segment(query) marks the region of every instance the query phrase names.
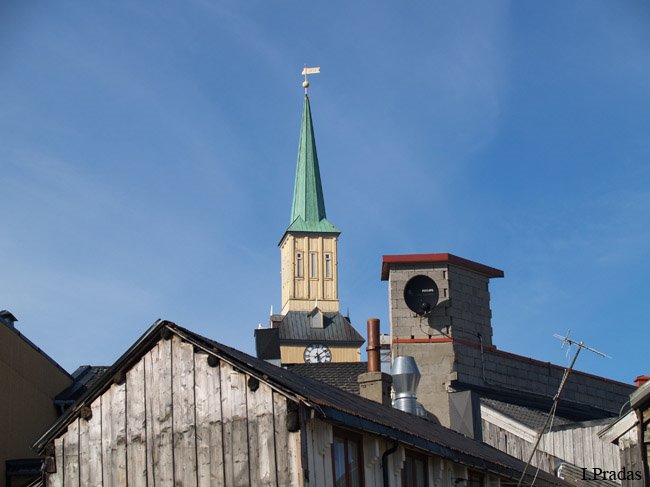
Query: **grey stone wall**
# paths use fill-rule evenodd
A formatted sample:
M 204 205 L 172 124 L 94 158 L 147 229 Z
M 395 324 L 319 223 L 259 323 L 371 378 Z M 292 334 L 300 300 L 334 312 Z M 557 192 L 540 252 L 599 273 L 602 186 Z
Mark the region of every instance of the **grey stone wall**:
M 451 427 L 450 410 L 447 387 L 451 380 L 456 376 L 451 372 L 454 367 L 455 354 L 452 343 L 423 344 L 419 343 L 399 343 L 393 345 L 393 356 L 413 356 L 416 361 L 421 377 L 417 392 L 417 400 L 444 426 Z
M 462 383 L 484 387 L 495 387 L 511 390 L 520 394 L 526 392 L 552 398 L 557 392 L 565 368 L 551 364 L 485 347 L 482 360 L 480 349 L 454 342 L 455 368 L 458 380 Z M 588 405 L 618 415 L 620 408 L 627 400 L 634 386 L 575 371 L 569 377 L 560 399 L 573 403 Z
M 412 265 L 396 265 L 392 267 L 389 279 L 389 295 L 391 326 L 391 333 L 393 337 L 408 338 L 418 338 L 445 337 L 451 323 L 451 319 L 448 313 L 450 303 L 449 298 L 448 266 L 444 264 L 421 264 L 416 266 Z M 411 311 L 407 306 L 404 300 L 404 288 L 409 279 L 418 275 L 425 275 L 433 279 L 437 286 L 440 294 L 439 303 L 429 318 L 421 318 Z
M 449 293 L 451 301 L 449 308 L 449 314 L 451 318 L 451 334 L 454 338 L 458 338 L 474 342 L 479 342 L 478 334 L 480 334 L 484 345 L 492 345 L 491 311 L 490 306 L 489 278 L 471 271 L 455 266 L 449 266 Z

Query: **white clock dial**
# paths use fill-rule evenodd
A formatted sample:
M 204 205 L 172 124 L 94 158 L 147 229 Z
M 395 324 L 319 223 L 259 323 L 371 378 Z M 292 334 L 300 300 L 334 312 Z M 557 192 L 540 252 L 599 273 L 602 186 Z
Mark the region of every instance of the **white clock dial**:
M 311 344 L 305 348 L 304 355 L 304 361 L 307 363 L 324 363 L 331 362 L 332 358 L 331 352 L 329 348 L 323 344 Z

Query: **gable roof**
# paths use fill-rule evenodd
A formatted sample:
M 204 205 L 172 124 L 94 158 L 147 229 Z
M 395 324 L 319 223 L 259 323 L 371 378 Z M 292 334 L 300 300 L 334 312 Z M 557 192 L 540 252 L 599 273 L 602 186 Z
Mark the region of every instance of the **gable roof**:
M 199 335 L 168 321 L 158 320 L 142 337 L 119 358 L 116 362 L 86 393 L 75 406 L 71 408 L 35 443 L 34 448 L 42 452 L 49 442 L 64 432 L 70 422 L 78 417 L 83 406 L 89 404 L 111 386 L 114 377 L 122 375 L 162 338 L 167 338 L 173 334 L 192 344 L 197 348 L 213 355 L 265 383 L 271 388 L 312 409 L 318 418 L 352 429 L 366 431 L 479 470 L 512 478 L 518 478 L 524 468 L 524 463 L 499 450 L 469 438 L 433 422 L 380 404 L 318 381 L 301 376 Z M 539 486 L 568 486 L 564 481 L 544 472 L 539 472 L 537 480 Z M 529 468 L 528 481 L 532 480 L 534 472 Z
M 311 327 L 309 317 L 310 312 L 304 311 L 289 311 L 283 318 L 279 326 L 280 331 L 279 334 L 280 343 L 286 341 L 307 343 L 316 341 L 319 342 L 338 342 L 341 344 L 347 344 L 359 346 L 366 341 L 356 330 L 351 324 L 350 321 L 339 312 L 322 312 L 324 324 L 323 328 Z

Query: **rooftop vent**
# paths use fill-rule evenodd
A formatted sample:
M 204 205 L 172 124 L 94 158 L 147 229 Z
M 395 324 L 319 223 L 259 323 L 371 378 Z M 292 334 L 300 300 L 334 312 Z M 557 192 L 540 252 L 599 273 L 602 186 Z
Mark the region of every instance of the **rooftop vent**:
M 391 371 L 395 395 L 392 406 L 407 413 L 421 415 L 423 410 L 417 402 L 416 393 L 421 375 L 416 364 L 414 357 L 410 356 L 400 356 L 395 358 Z
M 16 317 L 10 312 L 7 310 L 3 310 L 1 311 L 0 312 L 0 319 L 3 323 L 11 328 L 15 328 L 15 322 L 18 321 Z

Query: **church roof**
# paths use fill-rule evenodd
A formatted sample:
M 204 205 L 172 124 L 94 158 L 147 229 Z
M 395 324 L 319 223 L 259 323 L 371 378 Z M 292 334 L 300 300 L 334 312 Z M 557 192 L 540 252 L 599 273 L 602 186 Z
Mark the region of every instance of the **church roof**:
M 337 342 L 340 344 L 351 344 L 359 346 L 364 343 L 365 339 L 354 329 L 349 320 L 338 312 L 323 312 L 323 328 L 318 328 L 310 326 L 309 312 L 305 311 L 289 311 L 283 318 L 279 326 L 279 335 L 280 343 L 288 341 L 298 343 L 324 342 L 328 343 Z
M 290 224 L 286 232 L 301 232 L 340 233 L 339 229 L 327 220 L 317 154 L 309 98 L 305 95 L 298 155 Z

